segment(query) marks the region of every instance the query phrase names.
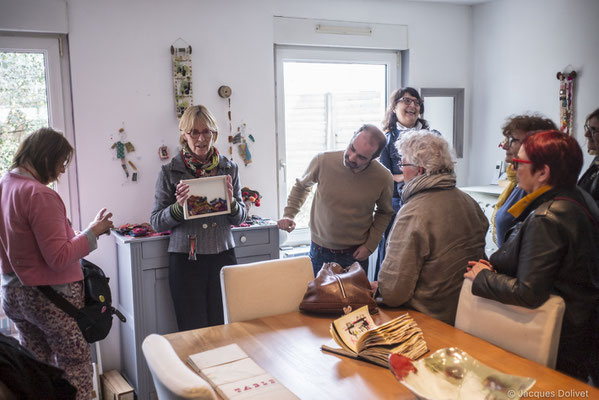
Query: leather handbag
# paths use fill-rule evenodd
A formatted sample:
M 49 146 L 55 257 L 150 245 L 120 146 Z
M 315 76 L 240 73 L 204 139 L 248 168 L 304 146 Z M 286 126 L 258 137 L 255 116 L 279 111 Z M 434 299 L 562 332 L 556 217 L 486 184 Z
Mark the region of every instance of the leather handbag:
M 323 265 L 316 278 L 308 284 L 308 288 L 299 307 L 301 311 L 308 312 L 328 314 L 341 314 L 355 310 L 363 306 L 367 305 L 371 313 L 378 312 L 377 305 L 373 297 L 374 290 L 371 287 L 365 272 L 359 263 L 356 262 L 345 269 L 337 263 L 331 262 Z M 347 309 L 348 305 L 351 309 Z

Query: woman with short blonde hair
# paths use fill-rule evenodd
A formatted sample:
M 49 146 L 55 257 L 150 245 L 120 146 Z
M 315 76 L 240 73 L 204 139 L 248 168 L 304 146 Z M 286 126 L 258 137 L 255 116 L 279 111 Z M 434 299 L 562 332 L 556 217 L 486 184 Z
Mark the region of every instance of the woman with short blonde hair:
M 223 324 L 224 320 L 220 282 L 220 271 L 223 266 L 237 264 L 234 248 L 235 244 L 232 236 L 231 225 L 238 225 L 246 219 L 246 208 L 241 196 L 239 173 L 237 164 L 220 154 L 215 146 L 218 135 L 218 126 L 215 118 L 204 105 L 196 105 L 186 109 L 179 123 L 181 150 L 170 162 L 162 167 L 156 183 L 155 199 L 150 221 L 156 231 L 170 231 L 169 248 L 169 283 L 179 331 Z M 180 181 L 211 176 L 226 176 L 227 196 L 231 204 L 231 213 L 185 220 L 183 208 L 189 196 L 189 185 Z

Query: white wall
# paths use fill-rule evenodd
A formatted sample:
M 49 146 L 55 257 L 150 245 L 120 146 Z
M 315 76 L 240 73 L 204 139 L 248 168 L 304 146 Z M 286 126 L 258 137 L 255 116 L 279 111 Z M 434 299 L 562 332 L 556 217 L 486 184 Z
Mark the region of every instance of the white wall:
M 473 185 L 488 184 L 495 162 L 504 159 L 504 152 L 496 146 L 502 139 L 501 126 L 509 115 L 530 111 L 541 112 L 558 124 L 559 117 L 559 82 L 556 78 L 556 73 L 570 67 L 577 71 L 574 100 L 575 114 L 574 135 L 586 152 L 583 126 L 585 117 L 599 105 L 599 0 L 500 0 L 474 7 L 473 49 L 474 53 L 472 119 L 472 139 L 469 153 L 472 167 L 469 171 L 468 182 Z M 587 168 L 590 158 L 586 155 L 583 170 Z
M 161 162 L 157 155 L 157 148 L 164 143 L 174 152 L 177 146 L 178 132 L 174 106 L 169 46 L 180 37 L 193 47 L 193 89 L 195 102 L 206 105 L 216 115 L 222 133 L 217 144 L 222 153 L 227 153 L 227 103 L 217 95 L 218 87 L 225 84 L 232 88 L 233 127 L 244 121 L 256 140 L 251 146 L 254 162 L 247 167 L 240 166 L 242 184 L 259 190 L 264 196 L 259 212 L 262 217 L 277 218 L 277 187 L 273 39 L 273 15 L 281 16 L 408 25 L 410 56 L 410 85 L 417 87 L 462 87 L 466 89 L 466 107 L 468 111 L 471 97 L 472 11 L 471 7 L 381 0 L 303 0 L 228 0 L 128 0 L 67 0 L 68 27 L 71 62 L 73 106 L 82 221 L 90 221 L 100 207 L 107 207 L 113 212 L 116 225 L 148 221 L 153 201 L 154 185 Z M 130 158 L 140 171 L 138 183 L 127 181 L 111 147 L 120 127 L 125 127 L 128 139 L 136 148 Z M 116 298 L 116 249 L 112 238 L 103 238 L 90 259 L 100 264 L 112 279 L 113 293 Z M 101 343 L 105 369 L 120 368 L 118 329 L 113 329 L 108 339 Z M 45 18 L 48 14 L 36 14 L 34 7 L 22 23 L 29 27 L 33 21 Z M 465 176 L 468 162 L 460 161 L 458 175 Z M 466 133 L 470 116 L 466 112 Z M 10 7 L 16 7 L 18 2 L 11 0 Z M 4 13 L 6 0 L 1 0 Z

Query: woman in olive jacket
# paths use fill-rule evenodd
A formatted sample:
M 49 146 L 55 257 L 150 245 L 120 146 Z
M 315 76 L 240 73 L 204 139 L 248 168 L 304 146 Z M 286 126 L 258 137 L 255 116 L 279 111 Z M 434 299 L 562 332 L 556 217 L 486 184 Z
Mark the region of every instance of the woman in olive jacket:
M 590 196 L 576 187 L 576 180 L 582 166 L 582 150 L 574 138 L 555 130 L 541 132 L 528 136 L 524 141 L 513 164 L 517 169 L 518 185 L 529 194 L 508 210 L 516 217 L 516 225 L 509 231 L 507 240 L 501 248 L 490 257 L 490 261 L 471 261 L 465 277 L 473 281 L 472 294 L 510 304 L 533 308 L 539 307 L 553 294 L 561 296 L 566 304 L 559 345 L 556 369 L 585 381 L 590 374 L 597 384 L 597 360 L 599 356 L 597 336 L 597 313 L 599 306 L 599 210 Z

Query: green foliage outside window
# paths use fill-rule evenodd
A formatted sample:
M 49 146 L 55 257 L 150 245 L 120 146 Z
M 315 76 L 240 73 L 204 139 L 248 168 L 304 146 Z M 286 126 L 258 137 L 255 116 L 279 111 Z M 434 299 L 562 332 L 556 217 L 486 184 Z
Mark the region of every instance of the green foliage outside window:
M 12 160 L 20 142 L 26 135 L 48 124 L 48 114 L 45 73 L 44 54 L 38 53 L 0 52 L 0 173 L 4 174 L 12 164 Z

